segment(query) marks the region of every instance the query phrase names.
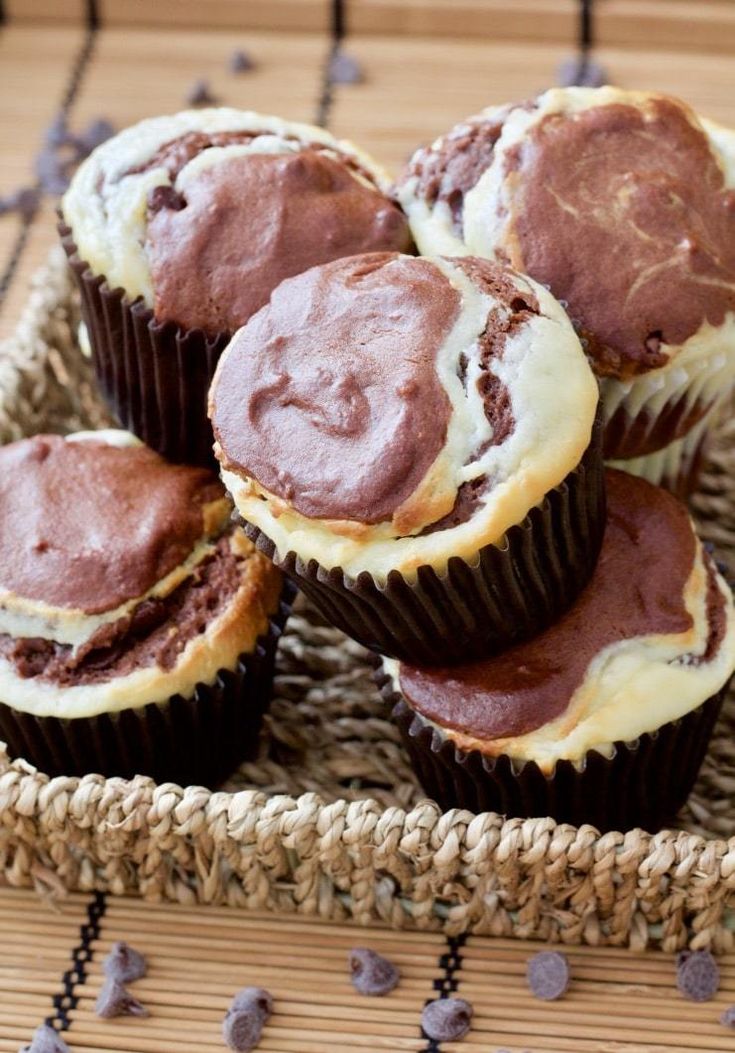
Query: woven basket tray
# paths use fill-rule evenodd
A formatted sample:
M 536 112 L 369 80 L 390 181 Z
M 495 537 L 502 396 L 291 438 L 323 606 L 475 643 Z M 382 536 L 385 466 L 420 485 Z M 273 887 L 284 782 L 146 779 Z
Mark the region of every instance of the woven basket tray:
M 0 752 L 0 865 L 9 884 L 138 893 L 147 897 L 302 912 L 367 923 L 378 917 L 394 925 L 601 944 L 733 948 L 735 938 L 735 698 L 726 705 L 695 791 L 674 830 L 652 836 L 638 830 L 599 836 L 593 828 L 556 825 L 551 819 L 509 820 L 457 810 L 444 813 L 423 798 L 374 687 L 364 650 L 299 605 L 281 644 L 274 698 L 257 761 L 244 765 L 222 791 L 154 784 L 150 779 L 49 778 L 22 761 L 11 762 Z M 60 249 L 38 275 L 15 337 L 0 348 L 0 443 L 42 430 L 66 431 L 109 423 L 95 393 L 91 372 L 75 341 L 78 312 Z M 720 430 L 695 505 L 702 532 L 735 565 L 735 415 Z

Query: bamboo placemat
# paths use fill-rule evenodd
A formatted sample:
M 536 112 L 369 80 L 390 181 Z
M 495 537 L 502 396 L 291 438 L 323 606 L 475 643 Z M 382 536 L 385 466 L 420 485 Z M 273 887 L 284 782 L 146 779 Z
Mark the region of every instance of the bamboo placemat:
M 427 1053 L 461 1053 L 465 1050 L 546 1053 L 713 1053 L 735 1049 L 735 1035 L 718 1022 L 723 1009 L 735 1002 L 735 954 L 720 958 L 721 988 L 715 1000 L 699 1005 L 684 1000 L 676 991 L 674 958 L 660 953 L 574 947 L 566 948 L 573 976 L 569 993 L 556 1004 L 533 999 L 524 981 L 527 959 L 544 944 L 473 936 L 459 941 L 435 934 L 322 923 L 302 917 L 259 914 L 224 908 L 153 904 L 120 897 L 71 896 L 55 904 L 21 890 L 0 891 L 0 1053 L 14 1053 L 44 1019 L 55 1019 L 72 1050 L 88 1053 L 210 1053 L 223 1050 L 220 1024 L 234 992 L 245 985 L 263 986 L 271 992 L 276 1007 L 258 1048 L 263 1053 L 347 1053 L 352 1050 Z M 126 940 L 147 956 L 149 974 L 130 988 L 149 1010 L 151 1017 L 100 1020 L 93 1011 L 102 980 L 102 961 L 115 940 Z M 462 1042 L 436 1044 L 421 1036 L 420 1015 L 426 1000 L 455 993 L 473 1003 L 475 1015 L 471 1032 Z M 346 964 L 348 951 L 355 946 L 367 946 L 391 959 L 400 969 L 402 981 L 387 998 L 361 998 L 351 987 Z

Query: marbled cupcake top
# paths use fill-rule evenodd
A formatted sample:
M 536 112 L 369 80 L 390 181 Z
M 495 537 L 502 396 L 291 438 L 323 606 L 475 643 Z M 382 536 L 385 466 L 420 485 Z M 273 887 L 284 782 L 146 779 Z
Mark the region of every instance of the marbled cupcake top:
M 313 265 L 360 252 L 378 250 L 409 251 L 412 242 L 405 217 L 390 195 L 388 179 L 369 157 L 318 128 L 225 108 L 195 111 L 143 121 L 100 146 L 81 167 L 63 201 L 63 212 L 81 257 L 113 287 L 123 287 L 131 300 L 140 295 L 160 319 L 212 333 L 234 331 L 262 306 L 280 281 Z
M 364 568 L 381 577 L 394 567 L 411 574 L 422 562 L 440 566 L 452 555 L 472 556 L 482 545 L 498 540 L 575 467 L 589 444 L 597 401 L 597 386 L 566 314 L 545 290 L 508 269 L 483 260 L 406 257 L 396 254 L 370 254 L 320 266 L 282 284 L 262 311 L 237 333 L 222 357 L 210 394 L 210 409 L 223 476 L 243 517 L 259 526 L 283 553 L 291 551 L 354 575 Z
M 553 89 L 527 103 L 484 111 L 414 155 L 399 186 L 399 197 L 408 214 L 421 252 L 466 252 L 503 260 L 549 287 L 568 307 L 599 375 L 625 379 L 666 365 L 686 346 L 691 351 L 720 339 L 725 349 L 735 335 L 735 135 L 696 116 L 685 104 L 665 96 L 606 87 Z

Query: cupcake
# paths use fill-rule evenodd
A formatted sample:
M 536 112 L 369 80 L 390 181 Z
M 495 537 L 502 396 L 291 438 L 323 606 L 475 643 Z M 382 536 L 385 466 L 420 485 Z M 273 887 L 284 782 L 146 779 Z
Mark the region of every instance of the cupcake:
M 549 90 L 531 102 L 483 111 L 414 155 L 397 190 L 421 253 L 468 253 L 504 261 L 547 286 L 566 306 L 601 383 L 605 455 L 616 464 L 679 491 L 693 487 L 705 430 L 734 384 L 735 363 L 735 135 L 694 114 L 686 105 L 667 96 L 610 88 L 572 88 Z
M 206 415 L 206 393 L 219 356 L 229 337 L 263 305 L 279 282 L 316 264 L 360 252 L 379 250 L 410 251 L 411 240 L 406 219 L 390 195 L 388 178 L 367 155 L 318 128 L 228 108 L 191 111 L 145 120 L 100 145 L 79 169 L 63 199 L 61 233 L 79 287 L 99 382 L 107 402 L 123 424 L 170 460 L 212 465 L 212 438 Z
M 668 492 L 626 472 L 607 470 L 608 520 L 600 558 L 591 580 L 573 607 L 540 635 L 490 659 L 448 668 L 422 668 L 386 659 L 378 676 L 424 790 L 444 808 L 458 807 L 524 817 L 550 815 L 561 822 L 591 823 L 601 829 L 658 828 L 683 805 L 698 771 L 735 662 L 735 619 L 731 592 L 695 533 L 685 507 Z
M 334 261 L 281 283 L 266 306 L 235 334 L 219 365 L 210 394 L 210 410 L 224 481 L 251 536 L 298 584 L 328 619 L 373 650 L 417 662 L 450 662 L 491 653 L 540 630 L 571 603 L 592 572 L 603 532 L 604 481 L 595 422 L 598 388 L 577 337 L 562 308 L 543 287 L 486 260 L 427 258 L 378 253 Z
M 212 784 L 225 776 L 254 748 L 269 692 L 275 646 L 285 615 L 281 575 L 232 522 L 230 504 L 215 474 L 203 468 L 172 466 L 125 431 L 100 431 L 67 436 L 42 435 L 0 447 L 0 733 L 12 755 L 24 757 L 49 774 L 153 775 L 156 779 Z

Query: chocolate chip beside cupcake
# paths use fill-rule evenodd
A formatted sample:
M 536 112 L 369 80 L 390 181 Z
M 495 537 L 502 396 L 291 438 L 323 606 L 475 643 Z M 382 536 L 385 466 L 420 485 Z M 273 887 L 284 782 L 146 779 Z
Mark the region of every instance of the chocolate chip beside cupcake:
M 567 307 L 601 382 L 607 459 L 683 494 L 693 487 L 706 430 L 733 386 L 735 375 L 735 134 L 700 117 L 682 102 L 662 95 L 608 87 L 552 89 L 525 103 L 489 109 L 459 125 L 413 156 L 398 189 L 420 252 L 465 252 L 502 260 L 546 285 Z
M 64 243 L 80 289 L 98 377 L 104 396 L 122 423 L 171 460 L 206 464 L 211 462 L 212 436 L 206 417 L 206 392 L 220 353 L 231 334 L 265 303 L 279 282 L 316 264 L 363 251 L 384 250 L 410 251 L 412 243 L 406 220 L 392 196 L 387 176 L 367 155 L 319 128 L 234 109 L 213 108 L 145 120 L 105 142 L 80 168 L 62 202 Z
M 105 431 L 62 436 L 41 435 L 0 448 L 0 735 L 13 756 L 22 756 L 50 774 L 154 775 L 157 779 L 211 784 L 229 773 L 254 747 L 269 692 L 275 646 L 287 609 L 281 604 L 282 576 L 231 521 L 230 504 L 216 477 L 206 469 L 170 465 L 126 432 Z
M 611 469 L 607 472 L 608 520 L 601 555 L 591 581 L 572 608 L 538 636 L 488 660 L 458 667 L 426 669 L 385 659 L 379 676 L 417 773 L 427 793 L 443 806 L 496 811 L 512 816 L 549 815 L 578 825 L 588 821 L 603 829 L 657 828 L 684 803 L 698 770 L 727 685 L 735 667 L 735 620 L 731 591 L 696 536 L 685 507 L 667 492 L 631 475 Z
M 539 631 L 571 603 L 592 573 L 603 531 L 604 501 L 601 455 L 594 428 L 598 387 L 567 316 L 548 291 L 506 268 L 478 259 L 417 258 L 395 254 L 369 254 L 316 267 L 278 286 L 267 305 L 236 334 L 221 360 L 210 392 L 210 409 L 223 478 L 250 533 L 334 624 L 375 650 L 419 662 L 457 661 L 495 651 Z

